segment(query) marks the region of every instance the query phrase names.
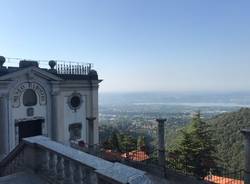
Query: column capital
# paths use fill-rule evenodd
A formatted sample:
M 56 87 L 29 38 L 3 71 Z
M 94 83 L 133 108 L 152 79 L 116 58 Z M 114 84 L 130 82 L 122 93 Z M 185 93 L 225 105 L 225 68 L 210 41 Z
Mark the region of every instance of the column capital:
M 242 129 L 241 132 L 245 137 L 245 138 L 250 139 L 250 129 Z
M 60 91 L 58 90 L 54 91 L 52 91 L 51 94 L 53 96 L 58 96 L 60 93 Z
M 4 98 L 9 97 L 9 93 L 7 92 L 3 92 L 5 93 L 0 93 L 0 98 Z
M 166 118 L 157 118 L 156 121 L 160 123 L 164 123 L 166 120 Z
M 97 118 L 95 117 L 86 117 L 86 120 L 91 121 L 93 121 Z

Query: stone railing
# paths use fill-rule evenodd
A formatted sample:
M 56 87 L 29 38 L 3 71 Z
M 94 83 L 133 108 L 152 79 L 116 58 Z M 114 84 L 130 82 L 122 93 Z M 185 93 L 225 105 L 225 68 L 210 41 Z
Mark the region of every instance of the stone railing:
M 21 143 L 6 157 L 0 163 L 0 176 L 11 175 L 9 174 L 15 173 L 21 171 L 23 171 L 25 169 L 23 164 L 24 162 L 24 145 L 25 144 Z
M 50 183 L 87 184 L 105 184 L 136 183 L 149 184 L 153 182 L 145 175 L 147 173 L 119 163 L 113 163 L 94 156 L 61 144 L 50 140 L 48 137 L 38 136 L 35 137 L 25 138 L 22 143 L 11 152 L 5 159 L 0 162 L 0 176 L 10 175 L 19 171 L 23 171 L 27 170 L 39 175 Z

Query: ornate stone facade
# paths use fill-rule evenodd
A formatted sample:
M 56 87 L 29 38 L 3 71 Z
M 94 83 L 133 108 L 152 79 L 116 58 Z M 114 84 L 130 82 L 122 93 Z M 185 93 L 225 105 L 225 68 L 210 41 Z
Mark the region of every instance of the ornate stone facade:
M 91 69 L 91 65 L 86 65 L 58 64 L 54 61 L 49 61 L 50 69 L 40 68 L 37 61 L 27 61 L 23 60 L 19 62 L 19 67 L 7 67 L 3 66 L 4 62 L 4 58 L 0 56 L 0 146 L 0 155 L 6 155 L 17 146 L 22 138 L 37 135 L 42 135 L 50 137 L 54 140 L 65 144 L 69 144 L 72 137 L 85 142 L 87 145 L 94 144 L 98 144 L 99 140 L 98 131 L 98 86 L 101 81 L 95 71 Z M 90 121 L 87 119 L 95 119 Z M 77 124 L 79 126 L 73 126 Z

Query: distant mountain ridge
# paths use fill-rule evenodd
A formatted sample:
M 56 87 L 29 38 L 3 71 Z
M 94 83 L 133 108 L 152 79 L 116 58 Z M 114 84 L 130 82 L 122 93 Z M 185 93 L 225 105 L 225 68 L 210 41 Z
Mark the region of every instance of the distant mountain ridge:
M 244 145 L 243 140 L 244 140 L 243 136 L 240 131 L 246 128 L 250 128 L 250 108 L 242 108 L 236 112 L 224 113 L 216 116 L 208 121 L 209 125 L 210 125 L 209 129 L 212 130 L 212 134 L 213 138 L 217 141 L 217 156 L 220 160 L 219 162 L 221 166 L 229 170 L 239 170 L 244 168 Z

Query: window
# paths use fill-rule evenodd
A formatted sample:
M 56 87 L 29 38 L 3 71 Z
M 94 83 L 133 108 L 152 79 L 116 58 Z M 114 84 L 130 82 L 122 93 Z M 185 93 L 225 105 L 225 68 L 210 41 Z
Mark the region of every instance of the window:
M 70 103 L 73 108 L 78 108 L 76 107 L 80 106 L 81 100 L 79 96 L 73 96 L 71 99 Z
M 72 123 L 74 124 L 70 124 L 69 126 L 70 140 L 74 140 L 81 139 L 81 134 L 82 124 L 80 123 Z
M 28 89 L 24 92 L 23 97 L 23 105 L 26 106 L 33 106 L 37 104 L 37 96 L 35 92 L 31 89 Z
M 68 98 L 68 104 L 70 108 L 71 109 L 75 111 L 81 107 L 82 99 L 81 95 L 78 93 L 72 93 Z

